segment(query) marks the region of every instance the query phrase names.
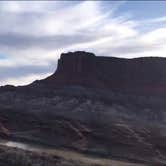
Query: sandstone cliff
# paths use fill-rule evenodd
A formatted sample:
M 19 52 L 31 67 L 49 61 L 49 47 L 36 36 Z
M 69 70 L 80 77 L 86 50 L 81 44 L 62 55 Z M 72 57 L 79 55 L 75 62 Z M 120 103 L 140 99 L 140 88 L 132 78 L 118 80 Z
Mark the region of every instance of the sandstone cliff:
M 72 86 L 77 85 L 88 87 L 116 90 L 123 92 L 128 92 L 146 94 L 164 94 L 166 91 L 166 58 L 153 57 L 143 58 L 127 59 L 111 57 L 100 57 L 96 56 L 92 53 L 78 51 L 76 52 L 62 53 L 60 59 L 58 60 L 58 64 L 56 72 L 53 75 L 39 82 L 43 84 L 49 85 L 49 87 L 60 87 L 72 85 Z

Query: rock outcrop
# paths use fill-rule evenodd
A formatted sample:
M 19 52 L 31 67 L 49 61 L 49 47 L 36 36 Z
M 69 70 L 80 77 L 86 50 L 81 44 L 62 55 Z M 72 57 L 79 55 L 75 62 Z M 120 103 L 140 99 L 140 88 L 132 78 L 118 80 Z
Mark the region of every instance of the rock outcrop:
M 138 93 L 147 94 L 158 94 L 162 93 L 162 94 L 166 92 L 166 58 L 153 57 L 128 59 L 111 57 L 100 57 L 96 56 L 92 53 L 85 52 L 81 51 L 76 52 L 62 53 L 60 59 L 58 60 L 58 64 L 56 72 L 52 75 L 44 80 L 38 82 L 45 84 L 50 86 L 48 87 L 59 87 L 73 85 L 71 86 L 77 85 L 96 88 L 101 88 L 121 91 L 126 92 Z
M 92 53 L 77 51 L 79 52 L 73 52 L 75 53 L 70 52 L 66 54 L 64 53 L 61 54 L 61 58 L 58 61 L 58 65 L 57 69 L 56 74 L 62 74 L 60 73 L 66 74 L 79 75 L 83 76 L 81 75 L 87 76 L 89 72 L 89 74 L 93 74 L 94 71 L 95 73 L 95 55 Z
M 6 128 L 4 126 L 0 121 L 0 137 L 2 137 L 6 138 L 10 136 L 10 131 Z

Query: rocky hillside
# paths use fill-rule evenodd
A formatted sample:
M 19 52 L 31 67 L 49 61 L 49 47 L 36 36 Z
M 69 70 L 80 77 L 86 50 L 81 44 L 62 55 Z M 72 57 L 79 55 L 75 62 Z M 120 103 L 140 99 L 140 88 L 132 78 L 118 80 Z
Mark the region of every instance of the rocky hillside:
M 91 53 L 83 52 L 80 51 L 76 52 L 63 53 L 58 61 L 58 66 L 56 72 L 52 75 L 46 79 L 40 82 L 48 85 L 56 87 L 70 85 L 81 85 L 81 86 L 101 88 L 115 90 L 123 92 L 131 93 L 148 94 L 164 94 L 166 91 L 166 58 L 153 57 L 143 58 L 127 59 L 111 57 L 98 57 Z
M 148 58 L 126 59 L 98 57 L 91 53 L 81 52 L 61 54 L 56 72 L 52 75 L 44 80 L 36 81 L 27 86 L 19 87 L 7 86 L 0 88 L 0 121 L 4 129 L 10 134 L 5 134 L 5 137 L 19 141 L 24 141 L 45 144 L 60 148 L 70 149 L 84 153 L 107 158 L 113 158 L 117 160 L 121 160 L 157 166 L 166 165 L 166 110 L 165 85 L 166 71 L 165 67 L 166 59 L 162 58 Z

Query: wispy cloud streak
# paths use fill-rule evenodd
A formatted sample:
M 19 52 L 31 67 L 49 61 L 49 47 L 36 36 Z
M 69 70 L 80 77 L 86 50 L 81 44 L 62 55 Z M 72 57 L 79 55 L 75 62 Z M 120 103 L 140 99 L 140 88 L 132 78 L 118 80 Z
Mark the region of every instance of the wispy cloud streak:
M 23 1 L 0 1 L 0 20 L 1 24 L 0 29 L 0 54 L 4 54 L 2 59 L 0 55 L 0 70 L 0 78 L 1 78 L 0 85 L 9 84 L 21 85 L 29 83 L 34 80 L 42 78 L 53 72 L 56 66 L 56 62 L 61 52 L 80 50 L 93 51 L 96 55 L 124 57 L 129 58 L 143 56 L 166 56 L 166 49 L 165 45 L 166 39 L 166 30 L 165 26 L 166 16 L 152 18 L 145 20 L 137 20 L 133 19 L 132 15 L 125 12 L 120 14 L 118 13 L 119 7 L 123 6 L 125 1 L 114 2 L 90 1 L 67 1 L 59 2 L 61 1 L 37 1 L 33 2 Z

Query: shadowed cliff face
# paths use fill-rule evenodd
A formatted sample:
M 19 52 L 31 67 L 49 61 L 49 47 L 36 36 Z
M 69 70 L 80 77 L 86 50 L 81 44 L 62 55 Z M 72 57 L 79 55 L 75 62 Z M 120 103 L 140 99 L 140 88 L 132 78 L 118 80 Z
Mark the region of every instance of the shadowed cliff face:
M 95 60 L 96 58 L 94 54 L 93 53 L 79 52 L 79 51 L 74 53 L 70 52 L 66 54 L 62 53 L 61 56 L 61 57 L 58 61 L 58 67 L 56 73 L 57 74 L 62 74 L 62 73 L 67 75 L 70 74 L 79 76 L 80 75 L 85 77 L 89 75 L 94 73 L 95 71 Z
M 121 58 L 109 57 L 98 57 L 91 53 L 78 51 L 76 52 L 63 53 L 58 61 L 58 66 L 56 72 L 45 80 L 41 81 L 41 83 L 47 84 L 50 86 L 58 87 L 72 85 L 79 85 L 88 87 L 101 88 L 121 91 L 124 92 L 132 92 L 146 94 L 158 94 L 162 93 L 162 94 L 166 92 L 166 59 L 164 58 L 151 57 L 145 58 L 125 59 Z
M 97 78 L 96 71 L 97 67 L 96 60 L 96 56 L 92 53 L 90 53 L 78 51 L 76 52 L 70 52 L 65 54 L 63 53 L 58 61 L 58 64 L 56 72 L 41 83 L 47 83 L 50 86 L 58 87 L 74 85 L 80 85 L 88 87 L 101 87 L 100 82 Z

